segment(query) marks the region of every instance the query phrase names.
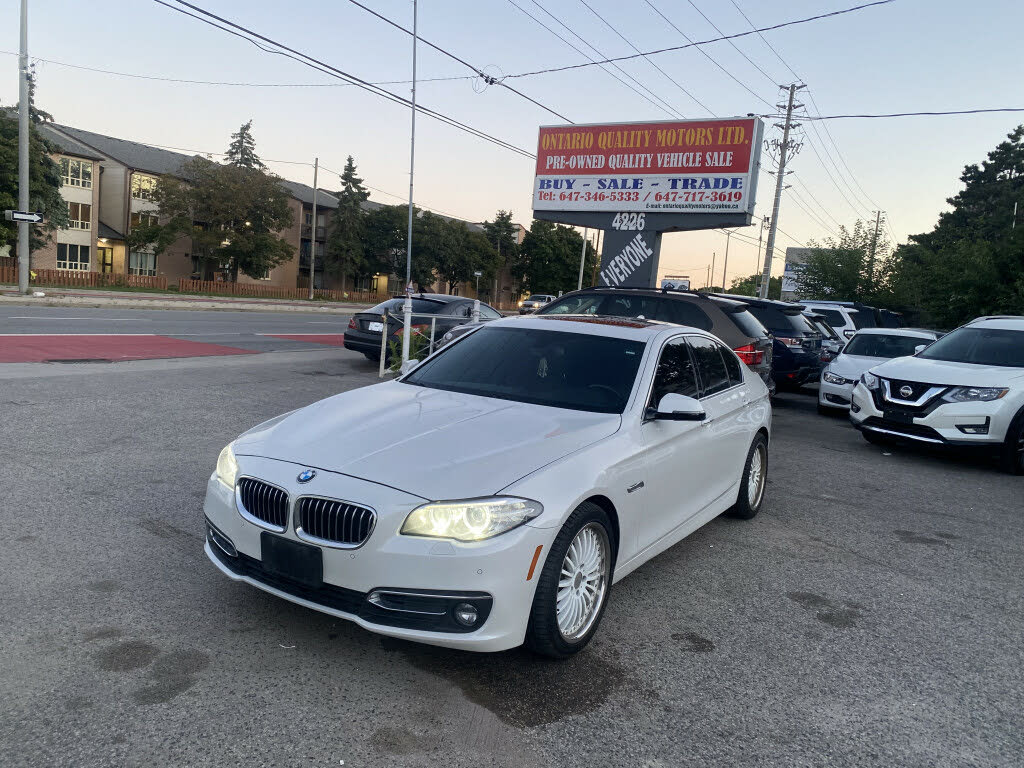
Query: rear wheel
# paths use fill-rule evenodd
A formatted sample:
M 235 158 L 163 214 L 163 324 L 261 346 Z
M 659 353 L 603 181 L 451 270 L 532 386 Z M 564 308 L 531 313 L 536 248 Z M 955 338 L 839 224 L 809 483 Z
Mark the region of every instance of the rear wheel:
M 757 515 L 763 503 L 767 482 L 767 449 L 768 443 L 764 434 L 758 433 L 749 450 L 741 479 L 739 493 L 736 504 L 728 511 L 729 516 L 741 519 L 751 519 Z
M 1024 410 L 1017 416 L 1011 424 L 1001 455 L 1001 465 L 1004 471 L 1016 475 L 1024 475 Z
M 537 585 L 526 635 L 526 646 L 536 653 L 555 658 L 567 658 L 585 647 L 596 632 L 610 593 L 613 555 L 611 525 L 606 513 L 596 504 L 584 502 L 571 515 L 553 542 Z

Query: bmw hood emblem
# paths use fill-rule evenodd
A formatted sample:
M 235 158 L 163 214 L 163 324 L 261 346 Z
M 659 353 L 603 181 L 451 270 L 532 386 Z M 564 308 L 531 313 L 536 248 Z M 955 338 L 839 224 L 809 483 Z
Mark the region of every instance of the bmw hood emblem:
M 304 469 L 297 477 L 297 481 L 300 483 L 307 483 L 313 479 L 317 474 L 316 470 L 310 469 Z
M 913 395 L 913 391 L 912 387 L 906 385 L 900 388 L 899 393 L 903 398 L 908 398 Z

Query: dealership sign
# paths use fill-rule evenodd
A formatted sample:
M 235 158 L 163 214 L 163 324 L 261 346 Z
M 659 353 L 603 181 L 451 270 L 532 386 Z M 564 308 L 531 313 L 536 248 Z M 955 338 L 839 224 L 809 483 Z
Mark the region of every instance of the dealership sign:
M 759 119 L 740 118 L 623 124 L 553 126 L 540 128 L 533 202 L 534 210 L 687 213 L 752 212 L 761 128 Z

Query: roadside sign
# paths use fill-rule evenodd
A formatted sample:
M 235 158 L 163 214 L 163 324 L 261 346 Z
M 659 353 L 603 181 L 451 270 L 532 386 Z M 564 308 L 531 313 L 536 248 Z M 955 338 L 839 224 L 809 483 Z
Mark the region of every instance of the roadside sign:
M 9 221 L 35 223 L 40 223 L 44 217 L 41 213 L 9 210 L 5 210 L 5 219 Z
M 482 276 L 483 272 L 481 271 L 475 271 L 474 274 L 476 277 Z

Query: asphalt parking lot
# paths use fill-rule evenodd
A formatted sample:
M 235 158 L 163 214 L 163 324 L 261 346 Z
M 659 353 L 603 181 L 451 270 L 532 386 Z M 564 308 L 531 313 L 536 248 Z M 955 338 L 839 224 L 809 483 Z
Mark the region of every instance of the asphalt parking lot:
M 868 445 L 843 419 L 817 416 L 813 396 L 784 394 L 776 401 L 767 505 L 755 521 L 716 520 L 616 585 L 600 631 L 586 651 L 566 663 L 541 660 L 521 651 L 480 656 L 383 639 L 350 623 L 295 606 L 222 577 L 203 555 L 202 496 L 219 449 L 244 429 L 271 416 L 376 380 L 373 364 L 340 348 L 231 357 L 101 364 L 14 364 L 0 367 L 0 444 L 4 519 L 0 638 L 0 764 L 7 766 L 438 766 L 1020 766 L 1024 734 L 1024 479 L 1001 474 L 986 463 Z

